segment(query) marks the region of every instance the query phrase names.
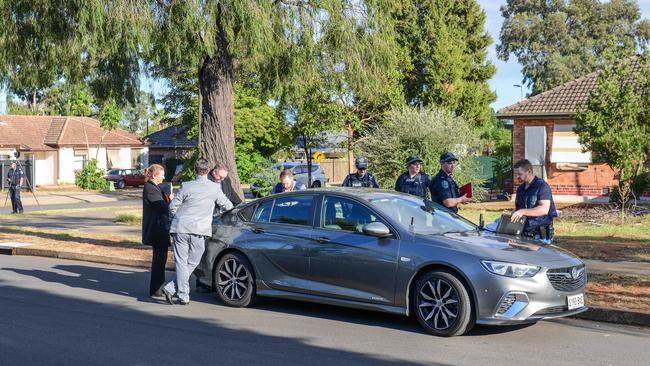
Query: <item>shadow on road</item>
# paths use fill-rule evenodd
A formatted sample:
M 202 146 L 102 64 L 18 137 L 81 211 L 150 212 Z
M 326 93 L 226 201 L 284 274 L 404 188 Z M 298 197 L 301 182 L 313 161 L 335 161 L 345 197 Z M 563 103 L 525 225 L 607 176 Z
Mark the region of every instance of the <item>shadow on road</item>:
M 382 359 L 373 355 L 313 345 L 310 339 L 266 335 L 253 331 L 233 328 L 222 324 L 216 319 L 191 319 L 130 308 L 122 305 L 71 298 L 37 290 L 8 286 L 0 280 L 0 307 L 2 311 L 0 341 L 3 364 L 14 365 L 47 364 L 76 365 L 190 365 L 226 365 L 245 364 L 282 365 L 292 364 L 327 365 L 393 365 L 398 361 Z M 76 281 L 68 277 L 67 282 L 81 286 L 90 284 L 90 275 Z M 399 361 L 399 365 L 423 365 L 419 363 Z M 113 272 L 116 278 L 123 279 L 128 274 Z M 41 272 L 35 275 L 52 279 Z M 142 276 L 138 275 L 129 280 L 140 280 Z M 116 287 L 108 292 L 121 292 Z M 430 362 L 426 365 L 443 365 Z
M 167 303 L 153 299 L 148 296 L 149 273 L 142 271 L 92 267 L 81 265 L 55 265 L 54 271 L 32 270 L 13 268 L 2 268 L 19 274 L 34 277 L 46 282 L 59 283 L 75 288 L 82 288 L 136 298 L 140 302 Z M 258 303 L 253 307 L 257 310 L 339 321 L 349 323 L 397 330 L 421 334 L 426 334 L 414 317 L 408 317 L 378 312 L 290 300 L 267 298 L 259 298 Z M 517 331 L 531 326 L 531 324 L 512 326 L 475 326 L 466 336 L 482 336 Z M 204 294 L 195 293 L 193 277 L 190 282 L 192 287 L 191 301 L 211 304 L 217 307 L 223 306 L 214 293 Z M 167 272 L 167 280 L 173 278 L 173 272 Z M 249 309 L 241 309 L 243 313 Z

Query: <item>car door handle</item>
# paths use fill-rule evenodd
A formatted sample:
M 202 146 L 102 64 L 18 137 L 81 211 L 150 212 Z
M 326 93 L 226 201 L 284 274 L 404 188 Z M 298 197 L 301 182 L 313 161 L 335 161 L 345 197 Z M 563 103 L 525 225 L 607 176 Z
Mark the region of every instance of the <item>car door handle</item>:
M 251 230 L 253 231 L 252 232 L 257 234 L 261 234 L 265 232 L 263 229 L 255 228 Z
M 328 238 L 324 237 L 321 237 L 314 239 L 320 243 L 328 243 L 332 241 Z

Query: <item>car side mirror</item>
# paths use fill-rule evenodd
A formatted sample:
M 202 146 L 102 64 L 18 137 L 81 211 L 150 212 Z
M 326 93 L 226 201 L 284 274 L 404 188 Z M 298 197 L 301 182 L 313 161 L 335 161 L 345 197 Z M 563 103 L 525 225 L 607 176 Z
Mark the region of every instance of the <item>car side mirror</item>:
M 363 226 L 362 230 L 364 234 L 381 238 L 389 237 L 393 235 L 392 234 L 389 228 L 384 224 L 380 222 L 373 222 Z

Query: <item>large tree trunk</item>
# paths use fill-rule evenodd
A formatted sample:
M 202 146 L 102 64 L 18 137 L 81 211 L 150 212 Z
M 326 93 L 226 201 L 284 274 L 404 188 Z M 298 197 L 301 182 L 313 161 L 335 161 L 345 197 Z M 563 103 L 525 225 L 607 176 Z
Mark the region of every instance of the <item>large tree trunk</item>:
M 243 191 L 240 185 L 235 159 L 234 110 L 234 72 L 232 55 L 228 52 L 226 35 L 219 23 L 220 32 L 217 37 L 217 52 L 212 56 L 204 59 L 199 72 L 199 84 L 201 96 L 201 112 L 200 131 L 201 137 L 199 148 L 201 156 L 209 161 L 212 166 L 218 161 L 223 162 L 229 169 L 229 175 L 233 190 L 243 199 Z

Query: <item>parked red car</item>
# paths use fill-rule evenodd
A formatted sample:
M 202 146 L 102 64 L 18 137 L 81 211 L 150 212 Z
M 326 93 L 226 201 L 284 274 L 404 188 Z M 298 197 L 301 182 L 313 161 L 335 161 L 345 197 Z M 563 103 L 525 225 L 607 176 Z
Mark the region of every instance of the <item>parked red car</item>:
M 106 180 L 115 182 L 116 188 L 122 189 L 128 186 L 133 186 L 135 187 L 144 185 L 146 179 L 141 169 L 110 169 L 104 177 Z

